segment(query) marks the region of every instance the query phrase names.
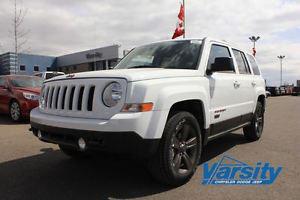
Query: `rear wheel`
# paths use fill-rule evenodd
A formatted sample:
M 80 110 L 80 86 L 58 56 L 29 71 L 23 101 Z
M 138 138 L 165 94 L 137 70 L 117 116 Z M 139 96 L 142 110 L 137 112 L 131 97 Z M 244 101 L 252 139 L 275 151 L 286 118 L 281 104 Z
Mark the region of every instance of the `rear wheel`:
M 257 107 L 250 125 L 247 126 L 243 128 L 244 136 L 250 141 L 254 141 L 258 140 L 261 136 L 263 131 L 264 123 L 264 111 L 263 106 L 261 102 L 257 102 Z
M 20 106 L 18 102 L 14 100 L 15 101 L 12 101 L 9 107 L 9 111 L 11 119 L 16 122 L 20 121 L 21 119 L 21 111 Z
M 178 186 L 183 184 L 190 180 L 194 173 L 196 169 L 201 153 L 202 145 L 200 128 L 198 122 L 195 117 L 191 114 L 187 112 L 179 112 L 174 115 L 167 121 L 158 151 L 154 157 L 149 160 L 149 170 L 155 179 L 165 184 L 174 186 Z

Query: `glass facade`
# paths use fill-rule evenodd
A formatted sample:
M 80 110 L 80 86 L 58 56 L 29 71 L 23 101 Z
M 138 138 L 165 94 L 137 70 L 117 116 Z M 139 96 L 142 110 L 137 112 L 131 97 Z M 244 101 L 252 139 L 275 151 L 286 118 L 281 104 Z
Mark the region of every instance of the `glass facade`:
M 39 72 L 50 71 L 61 71 L 67 73 L 74 73 L 88 71 L 105 70 L 112 69 L 118 62 L 122 56 L 119 50 L 120 45 L 113 45 L 111 46 L 103 47 L 99 48 L 70 54 L 57 57 L 46 56 L 26 54 L 18 54 L 18 58 L 14 53 L 10 52 L 0 55 L 0 75 L 16 74 L 32 75 Z

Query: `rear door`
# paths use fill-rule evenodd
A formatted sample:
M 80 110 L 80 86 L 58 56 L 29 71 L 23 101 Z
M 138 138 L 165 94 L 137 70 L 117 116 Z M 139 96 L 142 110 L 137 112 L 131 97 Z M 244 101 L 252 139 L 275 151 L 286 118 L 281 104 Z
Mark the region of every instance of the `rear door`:
M 242 123 L 244 123 L 250 120 L 252 116 L 252 113 L 254 105 L 254 98 L 255 92 L 253 82 L 253 76 L 246 58 L 246 55 L 241 51 L 236 49 L 232 49 L 232 50 L 234 57 L 235 65 L 237 66 L 238 72 L 236 79 L 236 81 L 240 84 L 238 85 L 239 95 L 240 93 L 239 99 L 240 103 L 237 106 L 239 110 L 238 112 L 244 115 L 242 119 Z
M 257 64 L 253 56 L 248 54 L 246 55 L 247 59 L 253 74 L 252 85 L 254 91 L 254 95 L 255 105 L 253 108 L 253 113 L 256 107 L 257 98 L 259 91 L 264 91 L 263 93 L 265 93 L 265 84 L 265 80 L 262 78 L 261 73 Z M 275 91 L 276 93 L 276 89 L 275 87 Z

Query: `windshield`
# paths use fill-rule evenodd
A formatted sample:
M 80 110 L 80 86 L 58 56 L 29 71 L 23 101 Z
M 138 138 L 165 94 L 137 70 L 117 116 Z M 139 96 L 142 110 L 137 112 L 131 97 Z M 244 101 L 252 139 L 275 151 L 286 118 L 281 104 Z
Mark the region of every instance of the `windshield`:
M 115 68 L 116 69 L 141 68 L 158 68 L 181 69 L 196 69 L 198 61 L 200 54 L 201 44 L 201 40 L 185 40 L 183 41 L 174 41 L 162 42 L 138 47 L 133 50 L 125 57 L 121 61 Z
M 30 88 L 41 87 L 43 82 L 43 80 L 41 78 L 37 77 L 23 76 L 25 77 L 21 76 L 11 77 L 11 82 L 14 87 L 19 87 Z

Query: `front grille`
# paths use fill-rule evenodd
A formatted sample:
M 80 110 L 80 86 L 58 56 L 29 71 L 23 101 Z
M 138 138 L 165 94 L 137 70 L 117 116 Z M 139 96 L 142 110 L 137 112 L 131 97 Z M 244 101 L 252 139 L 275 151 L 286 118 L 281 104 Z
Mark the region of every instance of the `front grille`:
M 93 85 L 86 86 L 84 85 L 48 85 L 44 90 L 43 94 L 42 94 L 45 100 L 45 109 L 61 110 L 80 111 L 93 111 L 93 102 L 95 86 Z M 87 97 L 87 99 L 84 98 Z
M 71 79 L 65 79 L 61 80 L 49 81 L 44 84 L 43 89 L 41 95 L 44 101 L 43 106 L 40 106 L 40 111 L 46 114 L 48 114 L 66 117 L 73 117 L 91 119 L 109 119 L 113 116 L 121 111 L 123 107 L 125 100 L 126 89 L 127 83 L 125 79 L 107 78 L 91 78 L 77 79 L 73 78 Z M 120 101 L 117 105 L 113 107 L 109 107 L 105 106 L 102 100 L 103 91 L 107 85 L 115 81 L 120 83 L 122 87 L 123 93 L 122 99 Z

